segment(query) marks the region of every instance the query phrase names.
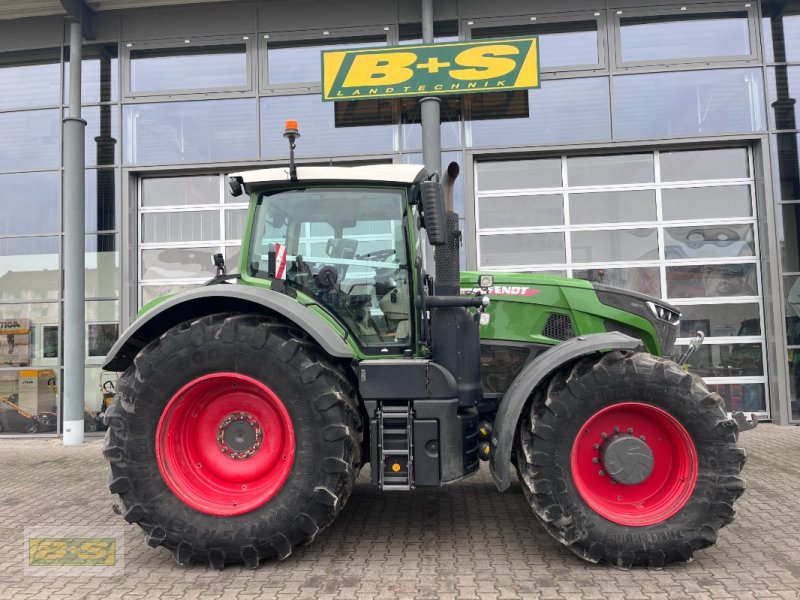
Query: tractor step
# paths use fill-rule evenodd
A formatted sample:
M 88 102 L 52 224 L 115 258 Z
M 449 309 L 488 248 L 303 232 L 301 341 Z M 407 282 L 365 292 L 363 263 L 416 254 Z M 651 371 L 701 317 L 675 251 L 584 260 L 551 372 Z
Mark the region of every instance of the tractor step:
M 379 488 L 386 490 L 408 490 L 413 488 L 413 411 L 410 404 L 396 405 L 381 405 L 378 410 L 378 431 L 379 445 L 378 449 L 380 461 Z

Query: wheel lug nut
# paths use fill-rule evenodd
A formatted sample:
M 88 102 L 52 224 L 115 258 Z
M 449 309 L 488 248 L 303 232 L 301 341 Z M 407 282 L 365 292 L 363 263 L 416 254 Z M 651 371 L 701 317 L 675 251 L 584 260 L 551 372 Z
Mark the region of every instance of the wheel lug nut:
M 598 473 L 600 477 L 605 476 L 605 471 L 601 469 L 601 471 L 600 469 Z
M 619 433 L 620 429 L 619 426 L 615 426 L 614 429 L 614 433 Z
M 608 438 L 607 437 L 607 434 L 605 432 L 601 432 L 600 437 L 604 439 Z
M 643 435 L 641 435 L 639 439 L 642 441 L 646 441 L 646 437 Z
M 631 427 L 630 426 L 627 430 L 628 435 L 629 434 L 633 434 L 634 429 Z
M 597 457 L 593 457 L 595 458 L 592 458 L 592 462 L 596 464 L 597 462 L 598 464 L 599 460 Z
M 594 444 L 593 447 L 594 450 L 599 450 L 599 444 Z

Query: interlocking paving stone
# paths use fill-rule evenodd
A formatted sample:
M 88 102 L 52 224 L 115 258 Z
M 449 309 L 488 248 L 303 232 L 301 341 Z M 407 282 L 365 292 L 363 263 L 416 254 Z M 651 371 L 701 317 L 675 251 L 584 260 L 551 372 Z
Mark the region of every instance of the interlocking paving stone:
M 716 546 L 697 553 L 694 562 L 664 568 L 624 570 L 585 563 L 550 538 L 535 520 L 517 484 L 504 494 L 497 493 L 485 464 L 477 476 L 440 490 L 418 490 L 412 493 L 381 493 L 370 486 L 364 473 L 342 514 L 312 545 L 296 550 L 285 562 L 265 562 L 256 571 L 234 566 L 217 573 L 200 564 L 186 569 L 174 563 L 169 551 L 147 547 L 137 525 L 128 525 L 111 510 L 117 500 L 105 487 L 107 466 L 101 455 L 102 440 L 92 439 L 78 448 L 64 448 L 57 439 L 0 439 L 0 599 L 106 599 L 110 598 L 193 599 L 309 598 L 314 599 L 526 599 L 671 600 L 677 598 L 800 599 L 800 428 L 763 424 L 739 437 L 749 454 L 744 473 L 749 487 L 737 504 L 737 521 L 722 530 Z M 125 528 L 125 562 L 123 575 L 112 577 L 45 577 L 24 574 L 23 535 L 26 526 L 121 526 Z

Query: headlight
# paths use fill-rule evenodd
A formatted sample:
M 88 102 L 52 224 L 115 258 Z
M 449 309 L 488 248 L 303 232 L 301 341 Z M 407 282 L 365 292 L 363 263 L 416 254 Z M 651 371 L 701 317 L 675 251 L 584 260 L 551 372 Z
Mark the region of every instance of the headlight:
M 669 308 L 648 300 L 647 305 L 655 317 L 670 324 L 678 324 L 681 314 Z

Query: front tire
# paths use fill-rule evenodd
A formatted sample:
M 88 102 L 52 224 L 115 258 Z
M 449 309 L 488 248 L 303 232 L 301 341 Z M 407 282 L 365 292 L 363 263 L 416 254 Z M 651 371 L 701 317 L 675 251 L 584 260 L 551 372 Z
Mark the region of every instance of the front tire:
M 583 359 L 555 375 L 544 389 L 535 394 L 521 419 L 517 439 L 518 471 L 526 498 L 545 529 L 557 540 L 590 562 L 606 562 L 625 568 L 639 565 L 662 566 L 666 563 L 691 560 L 694 551 L 715 544 L 718 530 L 734 519 L 733 504 L 745 488 L 739 475 L 746 455 L 736 444 L 738 430 L 734 421 L 726 417 L 721 397 L 708 391 L 700 378 L 687 373 L 671 361 L 644 353 L 617 352 Z
M 297 545 L 308 543 L 337 517 L 351 493 L 360 459 L 360 420 L 353 388 L 343 373 L 301 331 L 259 315 L 213 315 L 174 327 L 142 350 L 118 383 L 117 394 L 103 417 L 108 427 L 103 453 L 110 463 L 109 488 L 122 499 L 124 519 L 143 528 L 148 545 L 168 547 L 179 564 L 205 562 L 219 570 L 227 563 L 243 563 L 255 568 L 263 558 L 286 558 Z

